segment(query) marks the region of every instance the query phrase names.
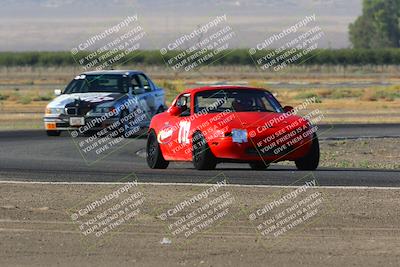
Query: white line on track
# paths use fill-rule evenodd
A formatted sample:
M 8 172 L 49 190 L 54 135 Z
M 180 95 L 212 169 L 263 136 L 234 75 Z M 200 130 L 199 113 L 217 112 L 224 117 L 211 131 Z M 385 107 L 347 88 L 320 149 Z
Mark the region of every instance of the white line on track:
M 127 184 L 122 182 L 48 182 L 26 181 L 0 181 L 0 184 L 27 184 L 50 185 L 122 185 Z M 358 186 L 317 186 L 314 188 L 323 189 L 338 189 L 361 190 L 369 190 L 373 189 L 384 190 L 400 190 L 400 187 L 380 187 Z M 138 182 L 138 185 L 143 185 L 166 186 L 191 186 L 210 187 L 216 184 L 196 183 L 170 183 L 148 182 Z M 236 187 L 259 188 L 296 188 L 300 187 L 291 185 L 287 186 L 281 185 L 251 185 L 231 184 L 227 184 L 226 187 Z

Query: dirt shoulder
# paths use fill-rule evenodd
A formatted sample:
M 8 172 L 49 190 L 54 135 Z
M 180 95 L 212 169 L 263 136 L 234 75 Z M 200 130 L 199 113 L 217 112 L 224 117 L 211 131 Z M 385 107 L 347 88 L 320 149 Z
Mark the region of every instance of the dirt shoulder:
M 400 146 L 400 138 L 384 138 L 372 139 L 343 140 L 339 141 L 321 141 L 321 167 L 350 168 L 365 168 L 400 169 L 400 154 L 393 148 Z
M 244 187 L 218 186 L 216 181 L 209 181 L 215 186 L 140 185 L 132 183 L 125 193 L 121 193 L 121 187 L 128 185 L 78 185 L 0 184 L 0 265 L 5 266 L 46 265 L 72 266 L 76 265 L 95 266 L 121 265 L 126 266 L 275 266 L 325 266 L 350 265 L 359 266 L 396 265 L 400 259 L 400 242 L 399 213 L 400 189 L 321 189 L 312 185 L 314 178 L 310 176 L 299 182 L 299 187 L 287 188 Z M 118 226 L 115 213 L 127 219 Z M 95 225 L 102 225 L 91 234 L 85 233 Z M 102 231 L 109 226 L 109 231 L 96 237 L 93 233 Z M 192 199 L 200 195 L 204 196 L 191 204 Z M 115 196 L 102 203 L 103 198 L 111 195 Z M 99 201 L 96 208 L 90 206 Z M 117 198 L 114 192 L 120 192 Z M 117 209 L 116 204 L 123 205 Z M 307 181 L 309 187 L 304 186 Z
M 321 155 L 319 167 L 338 168 L 352 168 L 375 169 L 400 169 L 400 155 L 393 147 L 400 147 L 400 138 L 359 138 L 361 139 L 339 140 L 320 140 L 320 151 Z M 282 162 L 278 164 L 290 165 L 294 166 L 294 162 Z

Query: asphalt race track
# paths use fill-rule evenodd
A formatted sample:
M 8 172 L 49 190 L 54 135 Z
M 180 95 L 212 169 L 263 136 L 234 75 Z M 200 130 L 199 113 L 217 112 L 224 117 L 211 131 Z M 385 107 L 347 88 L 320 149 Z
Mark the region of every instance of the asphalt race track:
M 90 165 L 84 162 L 78 150 L 74 145 L 71 137 L 66 133 L 59 137 L 47 137 L 43 131 L 16 131 L 14 132 L 0 132 L 0 180 L 68 182 L 119 182 L 124 176 L 134 173 L 137 177 L 139 182 L 200 183 L 206 183 L 218 175 L 224 175 L 230 184 L 267 185 L 290 185 L 308 175 L 314 175 L 321 186 L 365 186 L 388 187 L 400 187 L 400 171 L 388 170 L 354 169 L 343 169 L 321 168 L 314 172 L 298 171 L 294 168 L 275 165 L 264 171 L 256 171 L 250 170 L 247 164 L 220 164 L 215 171 L 198 171 L 193 168 L 191 163 L 171 163 L 167 170 L 152 170 L 148 168 L 142 154 L 145 146 L 145 139 L 135 139 L 127 145 L 102 160 Z M 369 137 L 399 136 L 400 132 L 400 125 L 340 125 L 324 126 L 319 129 L 321 139 Z

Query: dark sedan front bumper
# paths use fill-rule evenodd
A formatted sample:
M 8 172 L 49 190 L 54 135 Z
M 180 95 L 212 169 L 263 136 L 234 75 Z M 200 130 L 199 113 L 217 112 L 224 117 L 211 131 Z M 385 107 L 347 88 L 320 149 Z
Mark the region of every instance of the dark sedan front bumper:
M 104 120 L 101 119 L 101 116 L 80 116 L 58 115 L 44 115 L 44 121 L 45 129 L 49 131 L 53 130 L 55 131 L 78 130 L 82 133 L 93 130 L 93 131 L 100 130 L 106 128 L 111 125 L 118 122 L 119 118 L 117 117 L 111 117 Z M 84 123 L 80 125 L 71 125 L 71 118 L 83 118 Z

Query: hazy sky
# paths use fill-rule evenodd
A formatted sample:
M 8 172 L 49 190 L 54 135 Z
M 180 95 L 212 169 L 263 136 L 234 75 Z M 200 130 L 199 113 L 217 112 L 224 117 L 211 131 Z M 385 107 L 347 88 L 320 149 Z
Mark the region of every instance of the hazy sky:
M 226 24 L 236 31 L 236 36 L 231 42 L 231 47 L 252 47 L 273 34 L 281 31 L 307 16 L 315 14 L 317 19 L 314 25 L 319 25 L 326 34 L 319 46 L 337 48 L 348 47 L 348 24 L 353 21 L 361 12 L 361 0 L 214 0 L 101 0 L 85 1 L 71 0 L 0 0 L 0 51 L 43 50 L 70 50 L 84 40 L 116 24 L 128 16 L 137 14 L 141 25 L 145 30 L 147 35 L 142 42 L 142 48 L 149 49 L 160 49 L 183 34 L 192 32 L 197 27 L 206 23 L 216 16 L 227 14 Z M 300 31 L 307 31 L 306 27 Z

